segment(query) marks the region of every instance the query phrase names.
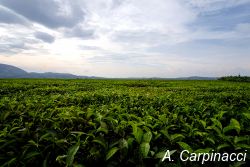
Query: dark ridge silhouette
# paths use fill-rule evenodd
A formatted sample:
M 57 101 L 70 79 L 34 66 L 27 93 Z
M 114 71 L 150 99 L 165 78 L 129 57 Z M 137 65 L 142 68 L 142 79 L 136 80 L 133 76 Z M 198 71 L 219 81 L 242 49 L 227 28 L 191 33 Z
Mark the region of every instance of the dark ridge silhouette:
M 0 64 L 0 78 L 49 78 L 68 79 L 87 78 L 100 79 L 104 79 L 103 77 L 87 76 L 79 76 L 71 74 L 65 73 L 57 73 L 49 72 L 41 73 L 31 72 L 27 72 L 17 67 L 10 65 L 4 64 Z M 130 77 L 126 78 L 108 78 L 111 79 L 144 79 L 163 80 L 215 80 L 218 78 L 214 77 L 206 77 L 194 76 L 190 76 L 192 77 L 187 77 L 169 78 L 152 77 L 146 78 L 139 77 L 133 78 Z
M 0 65 L 0 78 L 56 78 L 60 79 L 60 78 L 64 79 L 69 79 L 86 78 L 97 78 L 99 77 L 89 76 L 79 76 L 71 74 L 65 73 L 55 73 L 51 72 L 41 73 L 37 73 L 33 72 L 29 73 L 17 67 L 11 65 L 1 64 Z
M 4 64 L 0 64 L 0 78 L 19 78 L 27 76 L 28 74 L 27 72 L 17 67 L 9 65 Z

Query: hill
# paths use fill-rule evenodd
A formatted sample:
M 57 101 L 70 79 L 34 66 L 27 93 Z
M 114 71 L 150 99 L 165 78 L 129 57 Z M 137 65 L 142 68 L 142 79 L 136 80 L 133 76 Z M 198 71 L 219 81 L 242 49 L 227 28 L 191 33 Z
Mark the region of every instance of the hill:
M 68 79 L 85 78 L 96 78 L 98 77 L 90 76 L 79 76 L 71 74 L 65 73 L 52 73 L 54 72 L 38 73 L 32 72 L 30 73 L 23 70 L 17 67 L 5 64 L 0 64 L 0 78 L 59 78 L 57 79 L 63 78 Z
M 27 76 L 28 74 L 27 72 L 17 67 L 9 65 L 4 64 L 0 64 L 0 78 L 21 78 Z

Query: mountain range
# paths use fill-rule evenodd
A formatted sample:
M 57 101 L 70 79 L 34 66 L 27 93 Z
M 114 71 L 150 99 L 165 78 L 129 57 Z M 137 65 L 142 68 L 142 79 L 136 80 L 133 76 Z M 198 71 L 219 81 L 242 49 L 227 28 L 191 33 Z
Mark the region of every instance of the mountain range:
M 49 78 L 68 79 L 75 79 L 79 78 L 85 79 L 83 78 L 96 79 L 102 79 L 102 77 L 88 76 L 81 76 L 65 73 L 59 73 L 49 72 L 41 73 L 31 72 L 27 72 L 24 70 L 20 68 L 10 65 L 4 64 L 0 64 L 0 78 Z M 188 77 L 170 78 L 160 78 L 156 77 L 150 78 L 119 78 L 122 79 L 150 79 L 169 80 L 215 80 L 218 78 L 214 77 L 206 77 L 194 76 L 190 76 L 192 77 Z M 111 79 L 115 79 L 117 78 L 113 78 Z
M 5 64 L 0 64 L 0 78 L 56 78 L 61 79 L 59 78 L 65 79 L 63 78 L 68 79 L 85 78 L 98 78 L 100 77 L 88 76 L 81 76 L 65 73 L 57 73 L 49 72 L 41 73 L 31 72 L 27 72 L 24 70 L 14 66 Z

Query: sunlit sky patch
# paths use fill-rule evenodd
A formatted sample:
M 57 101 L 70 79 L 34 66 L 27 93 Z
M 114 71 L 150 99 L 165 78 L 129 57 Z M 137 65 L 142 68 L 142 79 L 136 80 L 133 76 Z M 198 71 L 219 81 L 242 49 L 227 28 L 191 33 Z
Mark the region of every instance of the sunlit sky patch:
M 21 0 L 0 0 L 0 63 L 14 65 L 32 72 L 64 72 L 80 75 L 84 75 L 108 77 L 164 77 L 197 76 L 250 75 L 250 0 L 73 0 Z

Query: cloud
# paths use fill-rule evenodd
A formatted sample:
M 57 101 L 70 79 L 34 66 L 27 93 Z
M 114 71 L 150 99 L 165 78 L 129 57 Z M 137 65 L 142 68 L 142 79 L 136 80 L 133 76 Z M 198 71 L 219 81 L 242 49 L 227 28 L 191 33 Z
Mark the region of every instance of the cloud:
M 124 63 L 131 63 L 136 61 L 142 57 L 143 56 L 145 55 L 140 55 L 140 52 L 139 54 L 137 53 L 129 53 L 131 52 L 126 53 L 122 53 L 106 52 L 106 53 L 102 55 L 98 55 L 90 58 L 91 59 L 88 59 L 89 62 L 96 63 L 108 63 L 112 62 L 115 63 L 113 62 Z
M 158 76 L 162 77 L 171 76 L 197 75 L 195 73 L 215 76 L 231 72 L 235 69 L 249 70 L 249 63 L 250 27 L 250 0 L 139 0 L 63 0 L 0 0 L 0 55 L 13 55 L 11 61 L 19 62 L 24 56 L 30 59 L 29 63 L 43 61 L 44 66 L 49 62 L 47 58 L 57 62 L 56 68 L 63 69 L 64 65 L 70 62 L 71 71 L 81 74 L 79 69 L 74 68 L 75 64 L 86 67 L 90 75 L 107 76 Z M 36 68 L 43 69 L 38 63 Z M 52 63 L 49 68 L 55 70 Z M 9 58 L 4 58 L 6 63 Z M 21 66 L 25 66 L 26 61 Z
M 89 51 L 93 50 L 96 51 L 94 50 L 102 51 L 104 50 L 99 47 L 95 46 L 83 45 L 79 45 L 79 47 L 78 48 L 82 50 L 91 50 Z
M 235 29 L 237 32 L 241 33 L 246 37 L 250 37 L 250 23 L 240 23 L 242 24 L 238 24 Z
M 20 15 L 19 15 L 13 11 L 5 7 L 0 5 L 0 22 L 3 23 L 12 24 L 10 23 L 16 24 L 29 25 L 29 22 L 26 20 L 28 19 L 26 19 Z
M 51 28 L 68 27 L 72 27 L 74 26 L 79 22 L 84 19 L 84 11 L 80 8 L 78 4 L 68 0 L 64 1 L 50 0 L 21 0 L 23 1 L 15 0 L 1 0 L 0 4 L 10 9 L 26 18 L 30 20 Z
M 126 31 L 130 32 L 133 31 L 150 32 L 154 31 L 158 32 L 178 33 L 185 31 L 185 24 L 190 22 L 194 20 L 195 16 L 190 10 L 181 5 L 178 1 L 174 0 L 165 1 L 161 0 L 156 0 L 152 1 L 142 0 L 138 1 L 134 0 L 126 1 L 115 7 L 113 7 L 113 3 L 106 3 L 100 0 L 98 4 L 95 0 L 94 2 L 97 3 L 94 7 L 91 5 L 92 1 L 87 3 L 88 9 L 94 14 L 87 16 L 94 21 L 90 23 L 102 32 L 108 32 L 119 31 L 123 32 Z M 179 11 L 183 12 L 180 14 L 176 13 Z M 101 6 L 102 3 L 106 4 Z
M 18 39 L 5 36 L 2 36 L 0 39 L 0 53 L 9 55 L 12 54 L 20 52 L 26 49 L 27 49 L 27 47 L 23 39 Z
M 38 52 L 42 53 L 41 51 L 45 49 L 43 45 L 45 40 L 48 42 L 52 41 L 53 36 L 51 37 L 46 33 L 38 31 L 31 26 L 27 27 L 22 25 L 16 24 L 5 24 L 1 23 L 0 26 L 0 54 L 3 54 L 9 56 L 14 56 L 17 54 L 24 53 L 28 54 L 30 52 Z
M 94 30 L 89 28 L 87 28 L 81 25 L 76 25 L 76 26 L 70 29 L 65 29 L 65 33 L 64 31 L 65 37 L 75 37 L 85 40 L 83 39 L 87 39 L 94 38 Z
M 43 32 L 36 32 L 34 35 L 35 37 L 43 41 L 43 42 L 52 43 L 55 41 L 55 37 L 47 33 Z
M 196 9 L 196 11 L 200 13 L 213 14 L 221 10 L 222 10 L 230 8 L 237 6 L 246 4 L 250 2 L 249 0 L 183 0 L 192 7 Z

